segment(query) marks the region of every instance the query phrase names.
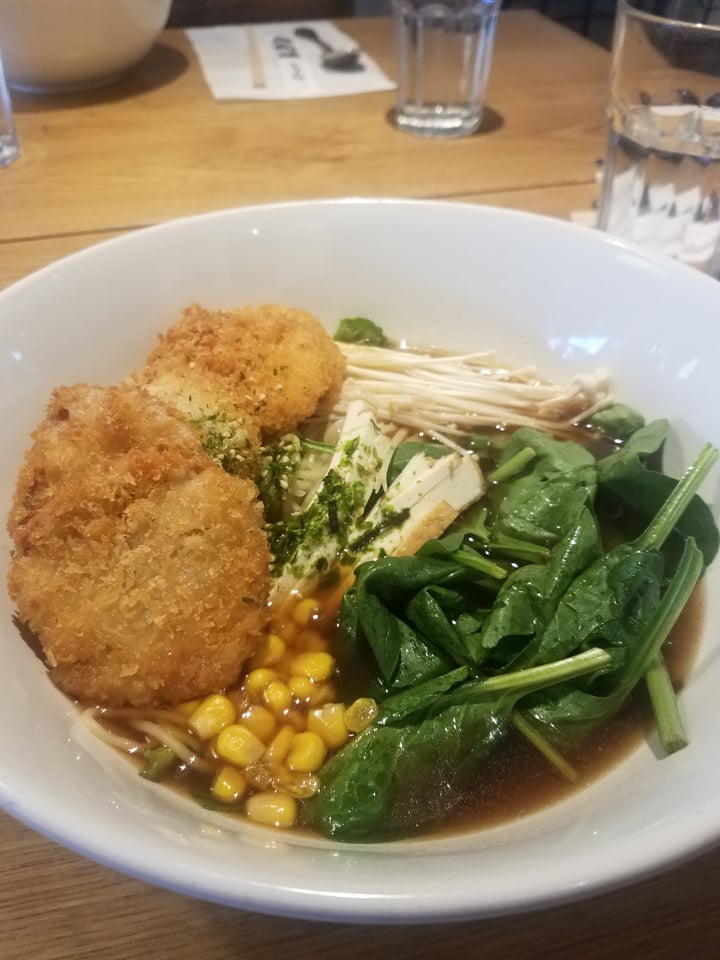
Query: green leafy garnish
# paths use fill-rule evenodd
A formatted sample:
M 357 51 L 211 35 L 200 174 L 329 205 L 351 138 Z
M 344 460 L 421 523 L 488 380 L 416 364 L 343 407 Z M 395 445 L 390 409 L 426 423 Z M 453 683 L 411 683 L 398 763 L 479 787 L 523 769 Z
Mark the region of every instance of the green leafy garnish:
M 140 776 L 148 780 L 155 782 L 162 780 L 169 774 L 176 764 L 178 760 L 177 756 L 171 748 L 164 745 L 161 745 L 143 750 L 143 755 L 146 761 L 145 765 L 140 772 Z
M 370 319 L 362 317 L 342 318 L 333 338 L 338 342 L 351 343 L 386 348 L 394 346 L 393 342 L 384 333 L 381 327 Z

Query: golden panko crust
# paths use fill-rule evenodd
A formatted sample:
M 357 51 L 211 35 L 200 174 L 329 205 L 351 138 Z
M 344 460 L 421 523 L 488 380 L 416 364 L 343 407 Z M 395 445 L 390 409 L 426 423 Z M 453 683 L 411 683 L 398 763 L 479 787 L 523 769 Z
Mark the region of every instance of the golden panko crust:
M 150 393 L 174 407 L 199 431 L 205 450 L 229 473 L 254 479 L 258 475 L 260 467 L 261 443 L 260 426 L 256 417 L 233 403 L 227 396 L 228 392 L 223 378 L 211 371 L 200 368 L 177 354 L 165 356 L 162 365 L 135 371 L 127 383 L 142 387 Z
M 20 472 L 8 526 L 15 548 L 7 581 L 20 618 L 37 634 L 57 685 L 80 699 L 111 705 L 171 704 L 219 690 L 235 682 L 247 658 L 253 654 L 268 623 L 269 555 L 256 488 L 250 481 L 229 476 L 206 455 L 197 431 L 177 411 L 138 388 L 129 386 L 105 388 L 80 385 L 56 390 Z
M 181 365 L 187 370 L 187 382 L 194 380 L 202 387 L 206 375 L 225 384 L 220 394 L 224 404 L 243 410 L 258 421 L 263 439 L 267 441 L 296 428 L 298 424 L 315 413 L 320 403 L 331 403 L 341 387 L 345 364 L 341 351 L 316 318 L 304 311 L 277 305 L 267 305 L 230 311 L 212 311 L 193 304 L 186 309 L 178 322 L 160 337 L 160 342 L 149 357 L 142 378 L 148 384 L 178 370 Z

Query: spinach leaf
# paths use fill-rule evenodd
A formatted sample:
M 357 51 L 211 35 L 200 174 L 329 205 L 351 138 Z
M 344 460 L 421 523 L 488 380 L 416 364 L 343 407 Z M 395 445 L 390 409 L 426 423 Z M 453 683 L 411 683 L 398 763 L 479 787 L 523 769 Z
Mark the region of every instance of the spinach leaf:
M 347 645 L 362 653 L 368 649 L 380 671 L 381 678 L 388 687 L 396 689 L 425 680 L 448 670 L 451 666 L 469 662 L 463 636 L 453 628 L 443 607 L 450 604 L 454 614 L 467 604 L 468 592 L 476 595 L 469 612 L 482 616 L 482 609 L 489 607 L 488 592 L 495 594 L 498 579 L 507 572 L 464 545 L 462 537 L 428 542 L 415 556 L 382 558 L 357 567 L 355 585 L 345 596 L 340 613 L 340 632 Z M 418 597 L 426 589 L 430 591 L 426 597 Z
M 512 573 L 501 587 L 494 605 L 483 626 L 479 639 L 479 649 L 474 650 L 476 662 L 481 663 L 490 655 L 494 669 L 508 666 L 534 638 L 542 636 L 556 609 L 559 599 L 575 578 L 601 555 L 599 533 L 593 515 L 583 506 L 573 527 L 551 551 L 549 562 L 521 567 Z M 532 662 L 541 662 L 538 657 Z
M 590 424 L 603 432 L 609 439 L 624 442 L 645 425 L 644 417 L 638 412 L 624 404 L 618 402 L 595 413 L 590 420 Z
M 320 773 L 321 791 L 304 806 L 309 822 L 329 837 L 345 841 L 380 840 L 413 833 L 423 826 L 441 821 L 458 803 L 464 783 L 461 774 L 469 764 L 477 765 L 504 736 L 511 706 L 508 698 L 506 703 L 492 701 L 476 704 L 461 704 L 436 711 L 420 722 L 408 721 L 390 725 L 377 725 L 363 732 L 326 763 Z
M 658 419 L 644 426 L 636 431 L 620 449 L 621 459 L 632 457 L 648 457 L 660 451 L 668 435 L 669 425 L 667 419 Z M 617 454 L 611 454 L 606 460 L 614 458 Z
M 686 543 L 679 565 L 660 601 L 643 624 L 637 624 L 634 636 L 629 638 L 627 654 L 621 666 L 590 684 L 590 689 L 561 685 L 524 706 L 535 722 L 544 727 L 549 738 L 556 742 L 571 742 L 582 737 L 617 713 L 641 679 L 653 665 L 672 627 L 688 600 L 702 573 L 703 563 L 702 553 L 690 538 Z
M 591 645 L 624 649 L 641 633 L 659 601 L 664 564 L 660 553 L 653 549 L 638 549 L 634 544 L 623 544 L 600 557 L 575 579 L 559 599 L 543 630 L 528 644 L 513 665 L 520 668 L 554 660 Z
M 444 651 L 459 665 L 467 664 L 471 665 L 477 661 L 471 646 L 474 639 L 473 633 L 457 631 L 456 621 L 467 609 L 467 598 L 459 591 L 452 591 L 442 587 L 428 586 L 413 597 L 407 608 L 407 616 L 422 636 L 429 639 Z M 476 623 L 478 618 L 473 618 Z
M 635 541 L 617 546 L 601 556 L 575 578 L 558 600 L 556 608 L 543 629 L 526 647 L 515 663 L 514 667 L 525 667 L 562 657 L 591 644 L 616 648 L 628 654 L 641 636 L 659 604 L 665 564 L 661 551 L 664 542 L 683 514 L 695 491 L 717 456 L 717 452 L 709 447 L 704 449 L 680 483 L 676 485 L 646 529 Z
M 555 731 L 586 731 L 616 710 L 655 660 L 673 622 L 677 618 L 702 572 L 704 557 L 692 538 L 687 539 L 680 562 L 661 598 L 660 590 L 664 564 L 660 550 L 718 456 L 718 450 L 707 444 L 642 534 L 634 542 L 618 546 L 599 559 L 569 587 L 558 606 L 557 615 L 543 637 L 528 647 L 520 663 L 536 661 L 544 656 L 556 656 L 567 647 L 562 634 L 579 644 L 601 641 L 624 652 L 619 669 L 594 690 L 573 689 L 553 694 L 549 703 L 531 710 L 533 718 Z
M 368 641 L 380 669 L 381 676 L 389 686 L 401 688 L 437 675 L 450 668 L 450 661 L 419 637 L 409 624 L 389 611 L 374 595 L 367 593 L 361 600 L 358 607 L 359 621 L 363 635 Z
M 382 723 L 399 721 L 419 712 L 428 710 L 439 696 L 448 692 L 470 677 L 470 670 L 466 667 L 459 667 L 440 676 L 428 680 L 409 689 L 394 694 L 386 698 L 382 704 Z
M 407 624 L 403 615 L 407 604 L 417 591 L 430 584 L 452 583 L 467 576 L 466 569 L 444 561 L 428 562 L 416 557 L 380 558 L 357 567 L 355 584 L 345 596 L 341 609 L 339 625 L 344 639 L 361 651 L 366 641 L 386 683 L 391 683 L 399 666 L 403 649 L 407 649 L 409 661 L 413 659 L 412 650 L 418 641 L 416 634 Z M 444 664 L 440 659 L 429 667 L 431 673 L 441 672 Z M 415 677 L 415 683 L 423 679 L 424 670 Z
M 498 470 L 523 449 L 530 447 L 537 453 L 524 470 L 497 486 L 492 495 L 493 509 L 492 523 L 503 534 L 549 547 L 557 543 L 574 524 L 582 507 L 594 499 L 596 484 L 596 469 L 594 457 L 588 450 L 574 442 L 558 440 L 531 428 L 522 428 L 512 435 L 498 462 Z
M 378 722 L 355 737 L 320 770 L 321 790 L 306 802 L 304 812 L 308 822 L 330 837 L 347 841 L 377 840 L 410 833 L 443 819 L 460 803 L 463 792 L 488 753 L 505 737 L 513 704 L 530 691 L 606 667 L 611 657 L 596 649 L 562 662 L 483 681 L 467 681 L 431 699 L 423 715 L 396 710 L 382 713 Z
M 635 433 L 619 451 L 598 462 L 598 481 L 603 491 L 609 491 L 626 503 L 643 518 L 648 518 L 656 514 L 677 487 L 678 481 L 650 468 L 644 460 L 659 451 L 667 433 L 667 422 L 659 419 Z M 709 565 L 716 555 L 720 544 L 720 537 L 710 507 L 695 493 L 676 522 L 676 530 L 683 538 L 692 537 L 702 551 L 705 564 Z
M 547 560 L 550 552 L 549 548 L 510 536 L 495 528 L 489 529 L 489 509 L 481 501 L 465 510 L 451 528 L 452 533 L 467 537 L 467 543 L 475 547 L 475 541 L 479 541 L 490 555 L 499 555 L 520 562 L 541 562 Z

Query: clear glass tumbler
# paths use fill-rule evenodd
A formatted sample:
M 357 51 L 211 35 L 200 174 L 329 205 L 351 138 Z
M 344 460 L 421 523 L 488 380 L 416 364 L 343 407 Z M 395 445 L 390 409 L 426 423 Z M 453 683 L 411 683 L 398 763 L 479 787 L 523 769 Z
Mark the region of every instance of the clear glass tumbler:
M 609 142 L 600 203 L 599 226 L 604 230 L 680 260 L 716 276 L 720 268 L 720 0 L 619 0 L 613 45 L 609 105 Z
M 8 166 L 19 154 L 19 145 L 14 123 L 12 107 L 6 82 L 4 77 L 1 58 L 0 61 L 0 167 Z
M 397 50 L 397 76 L 398 86 L 395 122 L 400 129 L 427 137 L 457 137 L 474 133 L 481 126 L 500 0 L 446 0 L 442 3 L 434 3 L 423 0 L 393 0 Z

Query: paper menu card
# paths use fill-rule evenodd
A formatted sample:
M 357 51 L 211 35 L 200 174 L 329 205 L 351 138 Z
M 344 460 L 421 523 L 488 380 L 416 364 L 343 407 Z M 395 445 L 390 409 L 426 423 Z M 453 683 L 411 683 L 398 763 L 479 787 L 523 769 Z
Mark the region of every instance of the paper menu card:
M 394 89 L 395 85 L 363 51 L 359 57 L 363 70 L 348 72 L 325 69 L 321 63 L 322 50 L 315 42 L 295 35 L 295 28 L 311 26 L 328 45 L 339 50 L 351 50 L 357 47 L 356 42 L 328 21 L 299 21 L 281 23 L 189 28 L 186 33 L 198 57 L 204 77 L 216 100 L 278 100 L 341 96 Z

